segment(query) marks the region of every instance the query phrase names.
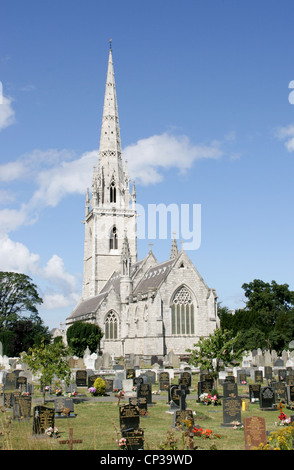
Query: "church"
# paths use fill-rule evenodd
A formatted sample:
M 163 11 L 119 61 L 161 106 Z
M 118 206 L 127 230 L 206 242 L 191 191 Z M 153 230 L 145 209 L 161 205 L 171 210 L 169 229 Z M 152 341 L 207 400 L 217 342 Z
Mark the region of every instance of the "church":
M 137 247 L 136 200 L 135 183 L 130 183 L 127 166 L 122 157 L 119 120 L 112 54 L 112 49 L 110 44 L 98 159 L 97 166 L 93 168 L 92 188 L 86 192 L 85 213 L 84 265 L 82 297 L 66 320 L 66 329 L 78 320 L 98 324 L 104 333 L 100 346 L 101 352 L 107 352 L 116 357 L 127 357 L 133 353 L 148 362 L 153 355 L 162 360 L 171 351 L 179 357 L 187 356 L 187 349 L 192 348 L 202 335 L 206 337 L 219 326 L 217 314 L 217 298 L 215 290 L 208 287 L 184 250 L 179 250 L 175 238 L 171 243 L 170 258 L 163 262 L 158 262 L 151 249 L 143 259 L 138 259 Z

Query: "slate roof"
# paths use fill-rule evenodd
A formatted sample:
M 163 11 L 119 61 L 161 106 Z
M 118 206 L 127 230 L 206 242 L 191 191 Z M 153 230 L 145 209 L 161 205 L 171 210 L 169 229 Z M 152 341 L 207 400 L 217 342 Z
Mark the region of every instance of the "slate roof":
M 68 317 L 67 319 L 71 319 L 76 318 L 80 316 L 95 312 L 101 302 L 103 301 L 107 294 L 107 291 L 96 296 L 80 302 L 71 313 Z
M 134 295 L 141 293 L 143 294 L 148 292 L 150 290 L 157 290 L 166 277 L 170 271 L 175 261 L 174 259 L 169 259 L 171 260 L 166 261 L 155 266 L 149 268 L 141 280 L 136 287 L 134 291 Z

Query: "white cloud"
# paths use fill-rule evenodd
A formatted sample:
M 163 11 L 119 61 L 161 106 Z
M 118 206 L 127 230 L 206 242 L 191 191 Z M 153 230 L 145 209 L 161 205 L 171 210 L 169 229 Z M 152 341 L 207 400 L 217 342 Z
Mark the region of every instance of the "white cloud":
M 58 255 L 54 254 L 47 263 L 45 267 L 40 271 L 40 273 L 44 279 L 50 280 L 52 282 L 60 284 L 58 285 L 63 285 L 66 290 L 71 291 L 77 289 L 77 285 L 76 278 L 72 275 L 66 272 L 63 260 Z
M 85 152 L 79 159 L 68 162 L 62 162 L 61 164 L 50 169 L 41 171 L 38 175 L 36 179 L 38 186 L 29 204 L 35 206 L 39 205 L 56 207 L 62 198 L 69 194 L 85 194 L 91 182 L 93 166 L 98 163 L 98 151 Z
M 221 157 L 223 153 L 218 142 L 212 142 L 211 145 L 193 145 L 187 136 L 175 136 L 168 133 L 164 133 L 160 135 L 155 135 L 148 138 L 139 140 L 137 143 L 126 147 L 123 152 L 124 158 L 128 161 L 128 165 L 130 172 L 130 176 L 140 183 L 145 185 L 157 183 L 163 179 L 162 170 L 167 169 L 174 168 L 178 169 L 181 173 L 185 172 L 192 167 L 196 160 L 209 158 L 210 159 L 217 159 Z
M 277 137 L 281 140 L 285 140 L 284 144 L 286 148 L 289 152 L 293 152 L 294 150 L 294 124 L 290 124 L 290 125 L 283 127 L 279 128 L 276 133 Z
M 65 295 L 61 293 L 50 293 L 45 295 L 43 298 L 42 310 L 53 310 L 61 308 L 70 307 L 77 304 L 80 299 L 80 295 L 76 293 L 70 293 L 69 295 Z
M 10 271 L 22 273 L 34 274 L 37 272 L 39 263 L 40 263 L 40 259 L 39 254 L 31 253 L 25 245 L 19 242 L 12 241 L 7 235 L 3 235 L 0 240 L 0 271 Z
M 67 272 L 63 261 L 58 255 L 54 254 L 43 268 L 41 265 L 41 260 L 39 255 L 31 252 L 24 244 L 11 240 L 7 235 L 0 238 L 0 271 L 8 271 L 24 273 L 32 278 L 41 291 L 41 296 L 43 299 L 42 310 L 47 310 L 70 306 L 76 304 L 80 297 L 78 290 L 76 277 Z
M 0 131 L 5 128 L 11 125 L 15 122 L 15 113 L 12 107 L 12 98 L 6 97 L 1 94 L 0 109 Z

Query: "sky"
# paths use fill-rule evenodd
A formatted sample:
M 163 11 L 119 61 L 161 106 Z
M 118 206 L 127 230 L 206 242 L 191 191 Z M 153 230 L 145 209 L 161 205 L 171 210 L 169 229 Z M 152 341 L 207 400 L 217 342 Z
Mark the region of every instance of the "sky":
M 181 216 L 194 234 L 194 221 L 197 234 L 197 245 L 192 250 L 181 227 L 177 235 L 179 248 L 182 239 L 184 248 L 208 286 L 216 290 L 221 305 L 233 309 L 245 307 L 242 285 L 255 279 L 289 285 L 294 291 L 293 273 L 294 259 L 293 181 L 294 167 L 294 4 L 292 0 L 155 0 L 82 0 L 1 0 L 0 57 L 0 270 L 26 273 L 37 286 L 43 302 L 38 312 L 49 330 L 60 326 L 80 299 L 82 286 L 85 200 L 87 187 L 91 187 L 93 168 L 97 163 L 110 38 L 112 47 L 123 155 L 127 159 L 131 178 L 136 180 L 137 202 L 146 212 L 152 204 L 179 208 Z M 169 258 L 172 236 L 169 232 L 165 240 L 158 232 L 157 238 L 149 240 L 147 233 L 138 240 L 138 257 L 145 257 L 152 241 L 152 249 L 159 262 Z M 197 219 L 192 207 L 202 208 Z M 183 207 L 189 210 L 184 220 Z

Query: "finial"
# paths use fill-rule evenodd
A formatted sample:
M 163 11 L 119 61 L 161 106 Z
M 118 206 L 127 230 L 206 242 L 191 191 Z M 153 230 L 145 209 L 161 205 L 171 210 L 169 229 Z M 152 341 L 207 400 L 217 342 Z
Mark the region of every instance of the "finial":
M 112 37 L 109 41 L 109 45 L 111 51 L 112 48 Z

